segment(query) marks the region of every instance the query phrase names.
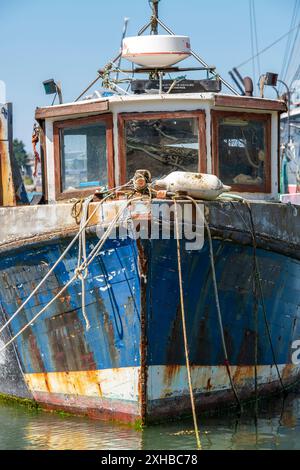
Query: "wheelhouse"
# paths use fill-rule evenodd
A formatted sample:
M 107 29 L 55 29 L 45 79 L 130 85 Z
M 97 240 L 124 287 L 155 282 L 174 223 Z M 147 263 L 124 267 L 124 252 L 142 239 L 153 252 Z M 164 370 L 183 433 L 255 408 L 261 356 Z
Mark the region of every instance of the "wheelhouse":
M 277 198 L 279 190 L 279 125 L 280 113 L 286 110 L 285 102 L 249 97 L 242 97 L 209 93 L 198 94 L 112 96 L 108 99 L 88 100 L 70 104 L 36 109 L 36 117 L 42 129 L 42 169 L 44 181 L 44 199 L 50 203 L 93 194 L 96 188 L 112 188 L 123 184 L 132 178 L 136 170 L 142 168 L 149 170 L 153 178 L 160 178 L 175 170 L 215 174 L 235 192 L 259 199 Z

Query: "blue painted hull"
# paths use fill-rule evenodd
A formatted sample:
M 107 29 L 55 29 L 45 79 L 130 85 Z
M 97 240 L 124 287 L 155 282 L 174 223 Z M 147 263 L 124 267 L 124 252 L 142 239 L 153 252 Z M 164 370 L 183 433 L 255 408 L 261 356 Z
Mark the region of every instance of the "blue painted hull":
M 102 252 L 90 267 L 86 285 L 86 309 L 91 328 L 87 330 L 81 307 L 81 283 L 77 280 L 16 342 L 16 349 L 25 383 L 33 397 L 46 408 L 66 410 L 101 418 L 128 421 L 152 421 L 164 416 L 173 418 L 190 411 L 180 310 L 176 248 L 175 240 L 139 241 L 125 240 L 107 240 Z M 258 322 L 256 326 L 254 311 L 253 282 L 253 248 L 222 240 L 214 240 L 216 270 L 225 335 L 234 382 L 241 399 L 248 399 L 254 392 L 254 376 L 256 327 L 258 332 L 258 390 L 269 392 L 278 389 L 279 383 L 260 301 L 258 308 Z M 234 399 L 226 371 L 213 289 L 208 247 L 206 242 L 202 250 L 186 252 L 182 246 L 182 263 L 188 339 L 194 391 L 197 404 L 204 408 L 220 406 Z M 300 372 L 299 365 L 292 363 L 293 342 L 300 339 L 300 261 L 275 252 L 258 249 L 257 254 L 261 273 L 262 285 L 275 356 L 283 380 L 286 384 L 296 381 Z M 66 246 L 67 239 L 54 242 L 32 245 L 8 252 L 0 256 L 0 300 L 6 318 L 10 317 L 54 263 Z M 77 263 L 78 248 L 74 247 L 39 292 L 32 299 L 21 314 L 12 321 L 10 334 L 14 335 L 46 304 L 72 276 Z M 97 243 L 97 237 L 88 237 L 88 251 Z
M 254 365 L 254 342 L 256 326 L 254 311 L 253 278 L 253 248 L 220 241 L 214 241 L 215 264 L 219 294 L 226 340 L 230 361 L 234 365 Z M 151 285 L 149 292 L 154 294 L 148 304 L 147 317 L 149 346 L 148 351 L 148 365 L 173 364 L 185 365 L 184 349 L 180 317 L 179 290 L 178 285 L 176 243 L 168 241 L 152 242 Z M 185 252 L 182 258 L 183 282 L 188 334 L 190 343 L 190 359 L 192 363 L 207 366 L 224 364 L 224 356 L 219 328 L 211 271 L 208 244 L 199 252 Z M 300 297 L 300 262 L 282 255 L 258 249 L 257 253 L 268 319 L 271 328 L 272 342 L 276 352 L 276 359 L 279 364 L 287 364 L 291 362 L 291 342 L 300 338 L 300 309 L 298 305 Z M 272 364 L 273 359 L 267 336 L 267 332 L 261 303 L 258 298 L 258 364 L 263 365 Z

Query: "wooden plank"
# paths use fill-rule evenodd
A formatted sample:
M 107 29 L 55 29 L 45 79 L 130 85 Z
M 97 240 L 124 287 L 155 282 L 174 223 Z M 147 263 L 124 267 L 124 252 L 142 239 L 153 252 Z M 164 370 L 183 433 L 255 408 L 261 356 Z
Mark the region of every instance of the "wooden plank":
M 287 112 L 287 106 L 284 101 L 263 99 L 262 98 L 248 97 L 244 97 L 225 95 L 215 95 L 215 106 L 226 107 L 230 107 L 250 109 L 254 109 L 266 111 L 268 110 L 272 111 Z
M 16 196 L 11 165 L 12 145 L 13 136 L 12 135 L 12 103 L 8 103 L 0 107 L 1 114 L 0 112 L 0 204 L 5 207 L 14 206 L 16 205 Z
M 119 114 L 118 117 L 118 152 L 119 174 L 119 179 L 118 184 L 120 185 L 125 184 L 127 179 L 126 156 L 126 148 L 125 135 L 126 137 L 125 127 L 126 121 L 123 114 Z
M 104 101 L 88 102 L 81 102 L 77 104 L 71 104 L 41 108 L 36 108 L 35 119 L 42 119 L 69 116 L 79 115 L 83 113 L 87 113 L 106 112 L 109 110 L 109 100 L 102 100 Z
M 48 174 L 47 167 L 46 146 L 45 126 L 45 122 L 46 121 L 42 120 L 39 122 L 40 130 L 39 138 L 40 144 L 40 155 L 41 161 L 42 183 L 42 191 L 44 198 L 45 203 L 48 203 Z
M 199 172 L 202 173 L 207 173 L 207 152 L 206 131 L 206 116 L 205 111 L 201 111 L 198 116 L 199 130 Z

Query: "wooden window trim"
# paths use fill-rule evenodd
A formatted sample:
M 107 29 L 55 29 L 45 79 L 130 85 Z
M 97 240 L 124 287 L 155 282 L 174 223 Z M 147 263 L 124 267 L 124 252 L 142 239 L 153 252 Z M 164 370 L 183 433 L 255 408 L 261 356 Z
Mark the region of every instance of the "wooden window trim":
M 126 165 L 126 153 L 125 130 L 125 123 L 130 120 L 162 119 L 183 118 L 198 118 L 199 142 L 199 150 L 198 154 L 199 158 L 199 172 L 206 173 L 207 169 L 207 159 L 206 136 L 206 114 L 204 110 L 198 110 L 194 111 L 158 112 L 134 113 L 122 113 L 118 115 L 118 151 L 119 173 L 119 184 L 126 184 L 126 174 L 127 170 Z
M 251 97 L 239 96 L 216 94 L 214 98 L 214 102 L 215 106 L 218 106 L 242 108 L 265 111 L 266 110 L 283 112 L 287 112 L 287 105 L 285 101 L 281 100 L 273 100 L 262 98 Z
M 41 163 L 42 185 L 42 190 L 44 201 L 44 203 L 48 204 L 48 178 L 47 165 L 46 148 L 45 127 L 45 120 L 39 120 L 40 132 L 39 140 L 40 144 L 40 155 Z
M 85 125 L 94 124 L 100 122 L 105 122 L 106 126 L 106 142 L 107 146 L 106 153 L 107 165 L 108 187 L 112 189 L 115 185 L 114 170 L 114 157 L 113 134 L 113 119 L 112 114 L 103 114 L 84 118 L 72 119 L 54 122 L 53 129 L 54 136 L 53 140 L 54 144 L 55 183 L 56 200 L 63 200 L 92 195 L 95 191 L 95 187 L 87 189 L 72 191 L 62 191 L 61 172 L 61 157 L 60 134 L 60 130 L 66 128 L 74 128 Z
M 212 173 L 219 177 L 219 164 L 218 141 L 218 121 L 220 118 L 227 117 L 242 118 L 244 119 L 262 121 L 266 123 L 266 132 L 265 134 L 266 142 L 265 178 L 262 186 L 254 185 L 231 184 L 232 190 L 238 192 L 261 193 L 271 193 L 271 181 L 272 177 L 271 172 L 271 124 L 272 114 L 250 113 L 223 111 L 212 110 L 211 112 L 212 120 L 211 118 L 212 152 Z

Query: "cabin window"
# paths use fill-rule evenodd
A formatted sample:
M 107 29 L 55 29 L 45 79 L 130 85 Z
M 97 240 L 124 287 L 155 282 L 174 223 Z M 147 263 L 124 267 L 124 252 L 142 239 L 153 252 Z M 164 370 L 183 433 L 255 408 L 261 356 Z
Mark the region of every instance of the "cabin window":
M 214 171 L 225 184 L 230 185 L 234 189 L 247 192 L 270 192 L 270 147 L 271 115 L 254 114 L 219 112 L 214 112 L 213 115 Z
M 173 171 L 187 171 L 196 172 L 200 170 L 200 161 L 203 168 L 206 163 L 205 146 L 205 116 L 203 112 L 191 113 L 183 113 L 173 113 L 155 114 L 149 113 L 142 115 L 137 114 L 133 115 L 123 115 L 121 124 L 123 135 L 121 138 L 121 169 L 123 165 L 124 175 L 123 182 L 132 178 L 136 170 L 143 168 L 151 172 L 152 177 L 161 177 Z M 205 152 L 202 159 L 198 156 L 203 152 Z
M 56 186 L 58 198 L 63 197 L 72 197 L 78 194 L 87 193 L 93 193 L 96 188 L 111 186 L 109 179 L 109 174 L 114 174 L 109 167 L 112 162 L 112 128 L 111 119 L 106 116 L 96 117 L 90 118 L 59 122 L 54 124 L 54 132 L 55 160 L 57 176 Z
M 67 191 L 102 185 L 107 185 L 106 139 L 106 127 L 104 123 L 90 125 L 74 128 L 66 128 L 61 130 L 61 163 L 62 173 L 61 177 L 62 183 L 62 190 Z

